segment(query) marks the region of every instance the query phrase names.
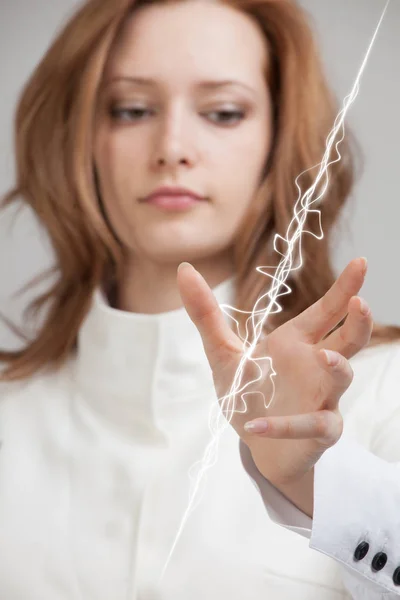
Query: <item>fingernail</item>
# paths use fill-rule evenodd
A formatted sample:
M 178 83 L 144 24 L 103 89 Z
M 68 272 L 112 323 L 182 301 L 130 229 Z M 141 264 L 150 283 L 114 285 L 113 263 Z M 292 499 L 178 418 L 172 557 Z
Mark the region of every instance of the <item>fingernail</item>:
M 362 314 L 366 316 L 369 315 L 370 311 L 370 309 L 367 303 L 364 299 L 360 298 L 359 297 L 360 303 L 360 310 Z
M 327 360 L 327 364 L 330 366 L 335 366 L 339 363 L 340 359 L 340 357 L 336 352 L 329 350 L 324 349 L 324 352 L 326 356 Z
M 361 259 L 363 262 L 363 275 L 365 275 L 367 271 L 368 266 L 368 262 L 366 257 L 362 257 Z
M 267 431 L 268 426 L 267 421 L 263 420 L 265 421 L 253 421 L 247 422 L 244 426 L 245 431 L 249 433 L 263 433 Z
M 189 266 L 189 267 L 193 266 L 189 263 L 187 262 L 183 262 L 179 264 L 178 268 L 178 272 L 183 268 L 185 268 Z

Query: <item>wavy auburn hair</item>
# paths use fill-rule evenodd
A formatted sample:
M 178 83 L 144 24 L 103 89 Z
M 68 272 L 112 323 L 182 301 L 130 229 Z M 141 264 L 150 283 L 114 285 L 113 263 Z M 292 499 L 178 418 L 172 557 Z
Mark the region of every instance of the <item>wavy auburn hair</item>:
M 21 351 L 0 351 L 0 361 L 7 364 L 0 379 L 15 380 L 29 377 L 43 368 L 60 366 L 76 348 L 78 331 L 88 311 L 94 289 L 112 277 L 117 282 L 122 273 L 123 252 L 110 229 L 102 211 L 93 164 L 93 129 L 99 92 L 106 63 L 115 41 L 126 19 L 138 8 L 146 4 L 164 3 L 169 0 L 87 0 L 63 27 L 26 84 L 18 103 L 15 120 L 16 184 L 3 198 L 3 207 L 20 199 L 31 207 L 48 232 L 56 257 L 56 264 L 50 272 L 58 276 L 47 292 L 37 297 L 27 309 L 34 314 L 45 307 L 46 318 L 33 340 L 26 339 L 26 345 Z M 236 307 L 251 312 L 257 299 L 265 290 L 265 277 L 255 269 L 260 265 L 277 265 L 279 258 L 273 247 L 274 234 L 285 236 L 298 195 L 295 179 L 300 173 L 320 163 L 325 150 L 326 140 L 337 114 L 337 103 L 325 80 L 318 52 L 306 14 L 293 0 L 223 0 L 223 3 L 251 16 L 258 24 L 264 34 L 270 57 L 266 79 L 271 92 L 274 110 L 274 139 L 263 180 L 239 232 L 234 247 L 234 258 L 238 285 Z M 335 279 L 330 257 L 329 245 L 331 229 L 354 185 L 354 164 L 348 134 L 340 146 L 341 160 L 330 166 L 330 183 L 320 207 L 325 238 L 321 240 L 306 234 L 302 241 L 303 268 L 287 280 L 293 292 L 281 299 L 282 312 L 273 315 L 268 327 L 272 329 L 301 312 L 325 293 Z M 384 341 L 400 337 L 400 329 L 375 327 L 373 341 Z M 314 184 L 315 171 L 303 174 L 301 181 L 303 192 Z

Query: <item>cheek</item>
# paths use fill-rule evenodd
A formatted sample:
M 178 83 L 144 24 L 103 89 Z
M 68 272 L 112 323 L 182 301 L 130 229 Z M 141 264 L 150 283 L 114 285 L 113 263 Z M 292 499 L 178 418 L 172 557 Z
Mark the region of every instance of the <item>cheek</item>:
M 136 180 L 135 173 L 140 168 L 136 158 L 138 153 L 134 153 L 120 140 L 110 136 L 97 146 L 96 157 L 96 162 L 103 202 L 109 215 L 118 214 L 123 208 L 124 201 L 130 203 L 135 191 L 132 188 L 132 182 Z
M 143 144 L 132 135 L 128 135 L 126 131 L 107 131 L 100 135 L 96 146 L 97 150 L 96 154 L 103 173 L 106 174 L 107 179 L 120 183 L 127 179 L 127 175 L 132 175 L 132 171 L 140 170 L 141 166 L 141 159 L 143 155 Z
M 227 154 L 225 160 L 222 160 L 219 167 L 221 175 L 223 172 L 223 180 L 224 192 L 221 196 L 223 203 L 229 207 L 235 212 L 242 212 L 249 204 L 260 186 L 262 174 L 268 157 L 269 145 L 264 140 L 257 142 L 257 140 L 252 140 L 247 144 L 242 142 L 238 147 L 230 150 L 230 160 Z
M 240 184 L 248 188 L 253 188 L 258 185 L 271 148 L 272 137 L 270 123 L 266 120 L 258 118 L 252 122 L 250 126 L 242 129 L 238 135 L 226 150 L 227 163 L 226 167 L 230 172 L 231 177 L 237 179 Z
M 234 235 L 242 223 L 260 186 L 266 161 L 268 157 L 269 142 L 264 135 L 263 139 L 258 135 L 259 139 L 242 140 L 230 155 L 230 159 L 221 162 L 219 166 L 220 171 L 223 175 L 223 181 L 220 180 L 223 187 L 219 202 L 220 214 L 219 223 L 230 235 Z

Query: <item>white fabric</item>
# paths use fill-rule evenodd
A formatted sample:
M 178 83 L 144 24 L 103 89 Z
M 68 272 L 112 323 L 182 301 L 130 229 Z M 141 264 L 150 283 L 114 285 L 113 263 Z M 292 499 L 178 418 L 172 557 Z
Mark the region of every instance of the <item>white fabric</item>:
M 242 463 L 237 435 L 229 426 L 221 436 L 217 462 L 208 471 L 199 499 L 184 528 L 162 579 L 162 572 L 188 504 L 191 466 L 201 459 L 210 441 L 209 414 L 216 401 L 211 374 L 198 332 L 183 309 L 157 315 L 130 314 L 110 308 L 98 291 L 80 333 L 78 354 L 56 373 L 45 372 L 27 381 L 0 385 L 0 598 L 6 600 L 315 600 L 337 600 L 351 597 L 346 588 L 347 566 L 352 547 L 365 532 L 379 545 L 381 524 L 397 526 L 398 519 L 391 511 L 396 498 L 394 479 L 374 471 L 375 482 L 383 482 L 378 496 L 365 497 L 365 489 L 349 488 L 349 518 L 354 519 L 353 539 L 346 535 L 344 516 L 334 513 L 336 497 L 318 492 L 316 524 L 313 533 L 316 548 L 309 548 L 309 538 L 289 529 L 294 523 L 289 516 L 288 527 L 280 525 L 279 501 L 271 518 L 252 483 L 251 463 Z M 397 460 L 398 441 L 394 428 L 389 436 L 380 436 L 384 426 L 390 428 L 397 399 L 378 396 L 381 375 L 394 351 L 389 347 L 368 351 L 358 360 L 355 383 L 343 399 L 347 433 L 357 444 L 383 453 L 382 460 Z M 219 303 L 234 303 L 234 280 L 228 280 L 213 290 Z M 333 472 L 342 486 L 337 465 L 327 457 L 318 469 L 322 489 Z M 343 533 L 344 552 L 340 554 L 340 537 L 329 540 L 334 523 L 326 527 L 325 518 L 336 519 Z M 385 513 L 369 523 L 356 521 L 374 512 L 386 497 Z M 400 547 L 391 539 L 391 567 L 400 562 Z M 376 598 L 365 591 L 370 578 L 362 577 L 359 598 Z M 365 510 L 352 512 L 359 501 Z M 351 473 L 351 462 L 346 454 L 345 463 Z M 290 504 L 281 497 L 281 509 Z M 380 584 L 382 574 L 373 578 Z M 362 468 L 355 462 L 356 474 Z
M 393 599 L 400 595 L 400 586 L 393 583 L 393 573 L 400 565 L 400 399 L 399 391 L 400 379 L 400 348 L 396 345 L 367 350 L 360 359 L 353 362 L 358 397 L 349 402 L 350 390 L 343 398 L 341 410 L 344 415 L 344 433 L 337 444 L 325 452 L 315 468 L 314 491 L 314 512 L 312 520 L 290 502 L 260 474 L 252 459 L 247 447 L 241 442 L 241 453 L 244 466 L 261 494 L 268 513 L 274 522 L 310 540 L 310 547 L 336 559 L 343 567 L 342 579 L 353 598 L 358 600 Z M 372 559 L 379 551 L 387 554 L 387 562 L 383 569 L 375 572 L 371 567 Z M 354 560 L 354 552 L 359 543 L 365 541 L 370 545 L 367 555 L 360 561 Z

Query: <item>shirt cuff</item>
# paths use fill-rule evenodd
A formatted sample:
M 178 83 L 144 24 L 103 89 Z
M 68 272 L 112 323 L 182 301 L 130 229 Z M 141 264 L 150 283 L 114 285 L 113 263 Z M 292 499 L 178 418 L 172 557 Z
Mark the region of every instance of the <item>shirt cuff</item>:
M 243 466 L 260 493 L 269 516 L 276 523 L 310 539 L 309 547 L 332 557 L 344 566 L 343 576 L 347 588 L 354 593 L 353 597 L 368 600 L 379 596 L 391 598 L 400 595 L 399 586 L 395 586 L 392 579 L 395 569 L 400 567 L 398 533 L 400 529 L 400 464 L 386 462 L 347 436 L 343 433 L 340 440 L 323 454 L 314 467 L 314 504 L 313 519 L 304 514 L 271 484 L 258 470 L 246 445 L 240 440 L 240 453 Z M 386 553 L 387 561 L 385 567 L 377 571 L 372 569 L 372 560 L 381 552 Z M 362 560 L 355 560 L 355 551 L 363 541 L 369 543 L 369 551 Z
M 250 450 L 244 442 L 240 439 L 239 446 L 241 460 L 244 468 L 257 489 L 263 500 L 266 509 L 272 521 L 289 529 L 309 539 L 312 531 L 312 519 L 307 515 L 301 511 L 293 504 L 262 475 L 254 463 Z

